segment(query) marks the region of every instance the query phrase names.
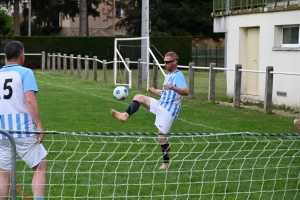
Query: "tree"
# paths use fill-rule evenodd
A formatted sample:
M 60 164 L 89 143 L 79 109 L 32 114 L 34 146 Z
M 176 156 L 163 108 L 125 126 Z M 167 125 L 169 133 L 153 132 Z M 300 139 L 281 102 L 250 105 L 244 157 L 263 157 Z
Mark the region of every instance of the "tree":
M 4 10 L 0 10 L 0 36 L 7 36 L 13 26 L 13 22 L 11 17 L 6 13 L 8 12 Z
M 103 10 L 103 13 L 109 18 L 111 18 L 110 14 L 113 10 L 112 5 L 113 0 L 50 0 L 31 0 L 31 10 L 32 16 L 36 17 L 33 21 L 32 26 L 32 30 L 37 28 L 33 26 L 37 26 L 41 27 L 42 32 L 40 34 L 49 36 L 53 32 L 59 30 L 60 26 L 59 19 L 59 14 L 62 13 L 64 17 L 73 19 L 79 15 L 80 21 L 80 30 L 85 29 L 84 33 L 80 31 L 80 35 L 88 36 L 88 32 L 89 28 L 88 23 L 88 16 L 95 18 L 100 16 L 100 12 L 97 10 L 100 4 L 103 3 L 107 6 L 105 13 Z M 20 30 L 19 7 L 19 3 L 23 0 L 0 0 L 0 3 L 10 5 L 14 4 L 14 27 L 15 35 L 20 35 Z M 28 8 L 23 9 L 23 16 L 24 20 L 28 20 Z M 28 24 L 26 25 L 23 21 L 22 26 L 22 34 L 24 34 L 24 30 L 28 29 Z M 85 8 L 80 6 L 83 2 L 86 6 L 86 11 L 81 10 Z M 78 12 L 84 11 L 83 14 Z M 37 34 L 41 31 L 36 31 Z M 86 20 L 82 19 L 80 18 L 85 18 Z
M 10 7 L 10 5 L 13 5 L 13 13 L 14 29 L 14 36 L 20 36 L 20 17 L 19 6 L 20 0 L 0 0 L 0 3 L 8 5 L 5 7 Z
M 209 0 L 193 1 L 195 0 L 150 0 L 150 8 L 151 30 L 150 35 L 162 35 L 185 36 L 190 36 L 202 38 L 211 38 L 216 39 L 223 36 L 220 34 L 213 34 L 213 18 L 211 17 L 211 13 L 213 9 L 213 1 Z M 126 28 L 127 34 L 135 36 L 141 36 L 141 1 L 137 0 L 122 0 L 119 2 L 125 10 L 125 18 L 121 20 L 117 23 L 117 27 Z
M 20 36 L 20 19 L 19 4 L 20 0 L 15 0 L 13 1 L 14 9 L 14 36 Z
M 80 0 L 79 13 L 79 36 L 88 36 L 88 21 L 87 8 L 87 4 L 86 0 Z
M 73 20 L 79 13 L 80 23 L 80 35 L 83 34 L 82 30 L 87 33 L 83 35 L 88 35 L 88 25 L 87 20 L 89 15 L 95 18 L 100 16 L 100 12 L 96 11 L 100 3 L 105 1 L 103 0 L 82 0 L 78 1 L 70 0 L 32 0 L 32 15 L 36 17 L 36 22 L 38 25 L 43 26 L 43 31 L 44 35 L 49 35 L 53 31 L 59 27 L 59 13 L 62 13 L 66 18 L 70 18 Z
M 117 23 L 116 22 L 116 27 L 123 28 L 125 28 L 127 32 L 128 35 L 135 36 L 141 36 L 141 10 L 142 2 L 138 0 L 121 0 L 117 2 L 116 1 L 116 6 L 120 6 L 120 7 L 124 8 L 125 17 L 122 19 Z

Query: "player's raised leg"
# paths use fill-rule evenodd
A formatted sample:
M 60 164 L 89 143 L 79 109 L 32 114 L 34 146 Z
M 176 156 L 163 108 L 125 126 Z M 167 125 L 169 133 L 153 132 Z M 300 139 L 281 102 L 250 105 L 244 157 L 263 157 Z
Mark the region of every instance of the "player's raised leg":
M 150 101 L 149 97 L 144 95 L 138 94 L 136 95 L 135 95 L 131 103 L 128 107 L 126 111 L 124 112 L 119 112 L 113 109 L 110 110 L 110 114 L 114 117 L 122 122 L 125 122 L 129 116 L 130 116 L 136 112 L 137 112 L 141 104 L 148 110 L 149 110 L 150 106 Z
M 113 109 L 111 109 L 110 112 L 111 115 L 122 122 L 125 122 L 129 116 L 129 114 L 125 112 L 122 113 L 117 111 Z

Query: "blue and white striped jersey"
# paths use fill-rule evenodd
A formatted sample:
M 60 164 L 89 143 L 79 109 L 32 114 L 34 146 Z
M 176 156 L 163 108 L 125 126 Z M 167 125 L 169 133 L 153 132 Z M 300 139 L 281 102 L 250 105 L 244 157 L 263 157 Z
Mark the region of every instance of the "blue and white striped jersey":
M 25 95 L 26 92 L 32 90 L 37 94 L 38 90 L 35 78 L 32 70 L 18 65 L 14 64 L 12 65 L 7 65 L 0 69 L 0 128 L 4 130 L 32 131 L 36 130 L 34 122 L 30 114 L 26 104 Z M 33 136 L 35 134 L 28 134 L 12 133 L 12 138 L 17 138 Z M 7 137 L 1 134 L 0 139 L 7 139 Z
M 160 101 L 159 99 L 159 105 L 165 108 L 170 112 L 172 112 L 172 116 L 176 118 L 178 118 L 177 117 L 179 113 L 183 96 L 179 94 L 173 90 L 166 90 L 162 89 Z M 167 75 L 163 84 L 163 85 L 170 84 L 176 87 L 183 88 L 187 88 L 186 80 L 185 77 L 181 71 L 177 70 L 177 71 Z

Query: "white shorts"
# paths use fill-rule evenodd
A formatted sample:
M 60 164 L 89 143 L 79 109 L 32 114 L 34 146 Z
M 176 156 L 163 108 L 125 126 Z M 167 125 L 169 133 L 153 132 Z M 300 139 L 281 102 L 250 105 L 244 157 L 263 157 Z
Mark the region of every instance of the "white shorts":
M 31 136 L 33 137 L 19 138 L 15 138 L 14 140 L 16 144 L 16 149 L 17 157 L 19 157 L 31 168 L 32 168 L 39 164 L 43 158 L 45 158 L 47 154 L 47 152 L 42 144 L 40 144 L 37 138 L 37 136 Z M 11 170 L 11 144 L 9 140 L 7 139 L 3 139 L 5 140 L 0 140 L 0 168 L 6 170 Z
M 172 113 L 167 111 L 168 110 L 161 106 L 160 107 L 158 100 L 155 99 L 150 97 L 150 112 L 156 115 L 155 124 L 158 129 L 163 133 L 165 134 L 169 133 L 170 130 L 173 122 L 175 118 L 172 115 Z

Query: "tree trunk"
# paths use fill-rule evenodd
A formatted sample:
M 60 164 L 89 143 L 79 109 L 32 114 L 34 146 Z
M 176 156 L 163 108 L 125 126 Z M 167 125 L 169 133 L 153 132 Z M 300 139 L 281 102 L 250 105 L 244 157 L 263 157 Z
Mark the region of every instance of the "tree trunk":
M 88 28 L 87 21 L 87 5 L 86 0 L 80 0 L 79 15 L 79 36 L 85 36 L 89 35 L 87 33 Z
M 20 36 L 20 19 L 19 4 L 19 0 L 15 0 L 13 4 L 14 8 L 14 15 L 13 13 L 14 19 L 14 36 Z
M 86 21 L 86 36 L 89 36 L 89 25 L 88 18 L 88 14 L 87 12 Z

